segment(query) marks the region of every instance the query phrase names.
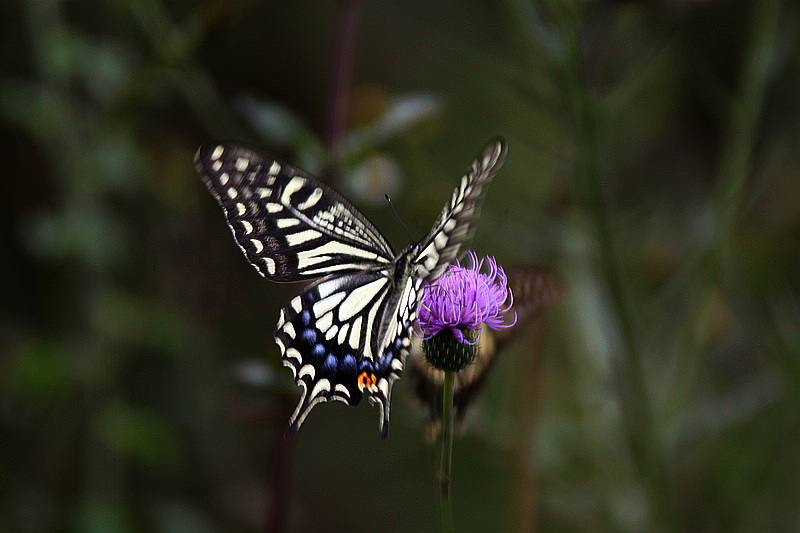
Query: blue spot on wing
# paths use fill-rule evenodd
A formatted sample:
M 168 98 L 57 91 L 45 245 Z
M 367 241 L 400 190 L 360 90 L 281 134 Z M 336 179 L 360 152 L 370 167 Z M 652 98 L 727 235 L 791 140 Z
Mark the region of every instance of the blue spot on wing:
M 341 372 L 348 376 L 355 376 L 357 373 L 357 360 L 353 355 L 348 353 L 343 357 L 341 364 Z
M 331 375 L 335 375 L 338 365 L 338 360 L 334 355 L 330 354 L 325 358 L 322 368 L 325 373 Z
M 301 341 L 309 345 L 314 345 L 318 339 L 317 331 L 314 329 L 308 328 L 310 329 L 304 329 L 300 335 Z
M 319 344 L 315 344 L 311 350 L 311 354 L 314 359 L 316 360 L 320 359 L 325 355 L 326 351 L 325 346 L 322 346 L 324 345 L 317 343 Z

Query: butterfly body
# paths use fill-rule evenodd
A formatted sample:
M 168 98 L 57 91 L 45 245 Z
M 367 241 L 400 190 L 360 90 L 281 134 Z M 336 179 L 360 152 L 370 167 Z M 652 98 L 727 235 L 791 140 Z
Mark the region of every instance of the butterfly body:
M 392 383 L 402 375 L 404 357 L 409 351 L 411 333 L 423 284 L 437 278 L 461 250 L 463 243 L 470 237 L 485 190 L 504 154 L 504 143 L 499 140 L 489 145 L 464 177 L 427 237 L 397 255 L 380 232 L 342 196 L 303 171 L 250 149 L 235 144 L 207 144 L 200 147 L 194 161 L 209 190 L 223 208 L 235 239 L 250 263 L 266 278 L 281 283 L 316 279 L 281 309 L 275 339 L 281 350 L 283 364 L 290 368 L 304 392 L 290 422 L 289 433 L 296 431 L 315 404 L 336 399 L 355 406 L 367 390 L 380 409 L 381 436 L 388 433 L 389 405 Z

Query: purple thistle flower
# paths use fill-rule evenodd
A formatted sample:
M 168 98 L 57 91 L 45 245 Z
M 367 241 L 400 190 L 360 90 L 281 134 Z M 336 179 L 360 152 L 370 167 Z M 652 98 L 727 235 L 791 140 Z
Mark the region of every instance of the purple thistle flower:
M 482 324 L 496 330 L 514 325 L 517 319 L 515 311 L 513 322 L 505 324 L 503 316 L 513 305 L 513 295 L 507 285 L 507 278 L 503 270 L 492 257 L 485 257 L 488 273 L 479 272 L 484 264 L 484 259 L 479 262 L 475 253 L 469 250 L 470 267 L 462 266 L 457 260 L 454 265 L 450 265 L 444 275 L 433 283 L 425 286 L 418 315 L 418 324 L 424 339 L 428 339 L 445 330 L 449 330 L 458 342 L 473 345 L 477 344 L 477 337 L 472 342 L 464 336 L 463 329 L 478 330 L 478 336 Z

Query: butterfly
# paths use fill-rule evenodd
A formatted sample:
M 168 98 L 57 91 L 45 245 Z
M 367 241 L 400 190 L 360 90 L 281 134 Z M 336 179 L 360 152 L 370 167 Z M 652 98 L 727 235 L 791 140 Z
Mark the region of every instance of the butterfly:
M 291 369 L 296 382 L 302 389 L 302 395 L 289 423 L 288 436 L 296 431 L 316 404 L 334 399 L 356 406 L 367 391 L 371 402 L 380 408 L 380 437 L 387 437 L 391 387 L 402 373 L 423 286 L 441 276 L 448 264 L 460 256 L 463 246 L 473 234 L 486 189 L 505 157 L 506 145 L 502 138 L 489 143 L 464 175 L 427 236 L 397 254 L 379 230 L 345 198 L 303 170 L 238 144 L 203 144 L 195 155 L 195 164 L 208 189 L 222 207 L 235 239 L 250 263 L 263 277 L 276 282 L 312 281 L 281 310 L 275 335 L 283 364 Z

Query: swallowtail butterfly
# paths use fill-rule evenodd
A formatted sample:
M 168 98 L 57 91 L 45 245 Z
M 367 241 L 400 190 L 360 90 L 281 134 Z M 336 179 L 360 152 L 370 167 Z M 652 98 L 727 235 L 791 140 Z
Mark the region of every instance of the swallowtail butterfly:
M 423 285 L 438 278 L 450 262 L 459 257 L 465 242 L 472 236 L 486 188 L 504 159 L 505 143 L 499 138 L 488 145 L 463 177 L 429 233 L 421 242 L 410 245 L 398 255 L 366 217 L 335 191 L 298 168 L 239 145 L 209 143 L 200 147 L 195 157 L 195 165 L 213 196 L 222 206 L 235 239 L 249 261 L 263 277 L 276 282 L 292 282 L 315 279 L 281 310 L 274 339 L 282 352 L 282 363 L 292 369 L 296 383 L 302 388 L 302 396 L 290 421 L 287 435 L 296 431 L 315 404 L 336 399 L 356 406 L 366 390 L 379 409 L 381 438 L 387 437 L 391 386 L 400 377 Z

